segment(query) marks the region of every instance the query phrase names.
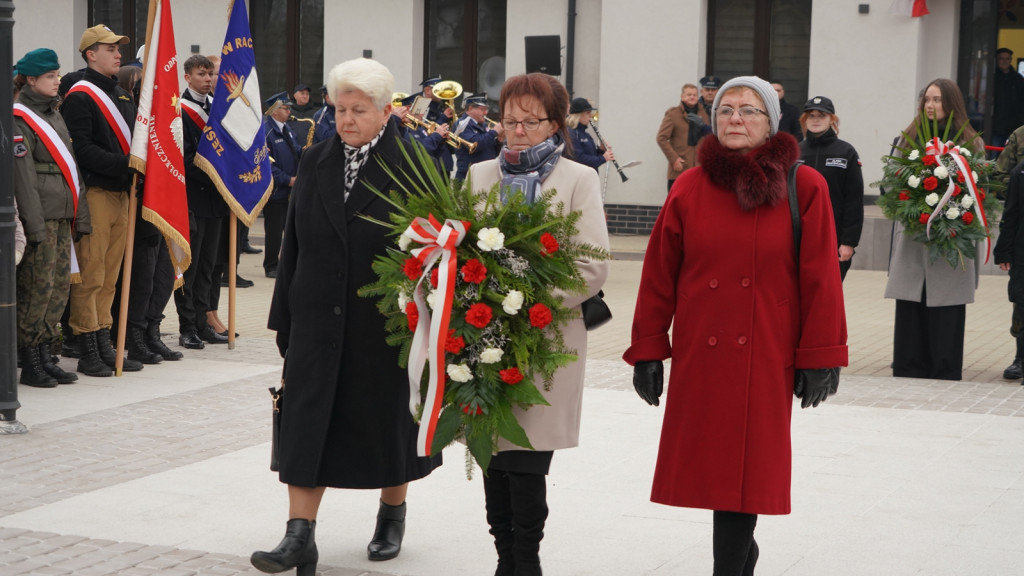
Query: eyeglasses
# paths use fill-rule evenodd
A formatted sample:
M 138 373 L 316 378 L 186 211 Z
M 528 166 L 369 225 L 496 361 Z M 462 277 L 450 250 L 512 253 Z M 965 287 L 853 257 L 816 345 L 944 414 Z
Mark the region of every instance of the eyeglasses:
M 758 114 L 769 115 L 766 111 L 758 109 L 752 106 L 741 106 L 738 110 L 741 119 L 745 121 L 750 119 Z M 724 106 L 716 109 L 717 116 L 726 119 L 731 119 L 734 114 L 737 110 L 728 106 Z
M 534 131 L 540 128 L 541 123 L 549 120 L 549 118 L 535 119 L 528 119 L 519 121 L 509 118 L 502 118 L 501 124 L 505 130 L 512 132 L 516 129 L 517 125 L 522 124 L 525 131 Z

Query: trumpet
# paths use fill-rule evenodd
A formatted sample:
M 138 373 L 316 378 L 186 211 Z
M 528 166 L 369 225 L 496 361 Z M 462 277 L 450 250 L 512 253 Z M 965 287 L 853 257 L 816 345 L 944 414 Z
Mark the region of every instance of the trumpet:
M 438 128 L 438 124 L 434 122 L 425 120 L 420 120 L 410 113 L 406 115 L 403 124 L 410 129 L 415 130 L 421 127 L 429 134 L 433 134 Z M 465 148 L 470 154 L 474 153 L 477 146 L 476 142 L 469 142 L 449 131 L 444 138 L 446 143 L 454 149 Z
M 398 107 L 402 106 L 402 101 L 410 95 L 408 93 L 400 92 L 394 92 L 392 95 L 392 107 Z

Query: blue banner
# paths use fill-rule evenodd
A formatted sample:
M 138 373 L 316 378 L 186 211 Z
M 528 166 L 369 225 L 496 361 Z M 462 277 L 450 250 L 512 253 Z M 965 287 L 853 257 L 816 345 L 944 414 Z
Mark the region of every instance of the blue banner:
M 195 163 L 211 178 L 237 218 L 247 226 L 252 225 L 273 188 L 273 181 L 263 122 L 258 78 L 245 1 L 232 1 L 227 31 L 221 53 L 219 76 L 215 85 L 210 113 L 197 149 Z

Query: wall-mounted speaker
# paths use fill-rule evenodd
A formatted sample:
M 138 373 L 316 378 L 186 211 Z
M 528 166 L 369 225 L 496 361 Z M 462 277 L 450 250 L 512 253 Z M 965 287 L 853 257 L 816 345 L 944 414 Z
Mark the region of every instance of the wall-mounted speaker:
M 546 36 L 525 36 L 526 73 L 541 72 L 555 76 L 561 76 L 561 53 L 560 36 L 556 35 Z

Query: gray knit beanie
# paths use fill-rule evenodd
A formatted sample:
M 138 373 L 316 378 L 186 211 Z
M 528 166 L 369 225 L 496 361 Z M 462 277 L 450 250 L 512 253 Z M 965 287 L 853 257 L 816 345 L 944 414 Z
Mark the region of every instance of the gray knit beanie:
M 711 125 L 713 131 L 717 137 L 717 112 L 720 101 L 723 95 L 732 88 L 741 87 L 749 88 L 759 95 L 764 104 L 764 107 L 770 118 L 770 135 L 774 136 L 778 131 L 781 112 L 778 94 L 770 83 L 756 76 L 742 76 L 731 79 L 723 84 L 717 93 L 712 106 Z

